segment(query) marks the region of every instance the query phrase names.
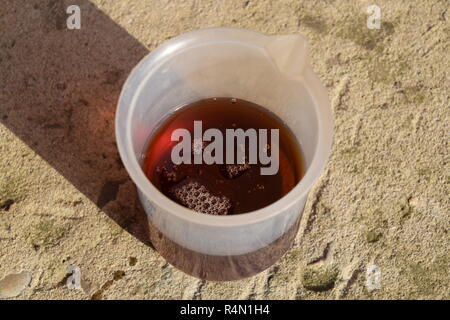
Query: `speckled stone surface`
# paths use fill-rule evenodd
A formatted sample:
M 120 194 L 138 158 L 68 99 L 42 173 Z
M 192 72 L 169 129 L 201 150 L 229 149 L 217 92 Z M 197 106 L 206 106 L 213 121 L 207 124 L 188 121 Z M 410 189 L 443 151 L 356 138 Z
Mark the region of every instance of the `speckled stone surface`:
M 382 29 L 370 31 L 366 26 L 368 1 L 323 0 L 319 1 L 210 1 L 80 0 L 5 0 L 0 7 L 0 282 L 20 291 L 18 299 L 264 299 L 449 299 L 450 212 L 449 187 L 450 58 L 448 1 L 376 1 L 382 11 Z M 270 34 L 302 33 L 308 38 L 313 66 L 328 90 L 335 118 L 334 148 L 325 172 L 310 194 L 294 247 L 273 267 L 252 278 L 227 283 L 205 282 L 186 275 L 167 264 L 150 246 L 145 216 L 136 198 L 134 187 L 121 163 L 115 146 L 114 113 L 121 86 L 132 68 L 141 58 L 165 40 L 184 32 L 209 26 L 238 26 Z M 67 30 L 65 10 L 70 3 L 81 7 L 81 30 Z M 81 273 L 81 290 L 68 289 L 67 267 L 78 266 Z M 367 286 L 367 268 L 376 265 L 381 275 L 377 290 Z M 24 288 L 10 283 L 10 275 L 22 272 L 31 275 L 31 282 Z

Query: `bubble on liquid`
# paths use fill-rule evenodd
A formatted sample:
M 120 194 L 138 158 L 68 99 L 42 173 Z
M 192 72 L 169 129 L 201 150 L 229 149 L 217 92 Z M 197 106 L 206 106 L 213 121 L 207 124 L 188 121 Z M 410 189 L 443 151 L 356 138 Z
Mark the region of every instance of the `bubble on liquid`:
M 222 170 L 227 178 L 231 179 L 235 178 L 239 176 L 249 169 L 250 169 L 251 165 L 249 163 L 246 163 L 242 164 L 225 164 Z
M 188 180 L 180 183 L 174 186 L 170 189 L 170 194 L 181 204 L 190 209 L 201 213 L 215 215 L 224 215 L 228 214 L 232 206 L 230 199 L 224 196 L 217 196 L 212 194 L 204 185 L 197 181 Z
M 234 104 L 237 102 L 237 99 L 233 98 L 229 100 L 231 101 L 230 102 Z
M 175 164 L 171 169 L 169 169 L 165 167 L 157 167 L 156 170 L 162 177 L 165 180 L 169 182 L 175 182 L 180 179 L 176 171 L 177 167 Z

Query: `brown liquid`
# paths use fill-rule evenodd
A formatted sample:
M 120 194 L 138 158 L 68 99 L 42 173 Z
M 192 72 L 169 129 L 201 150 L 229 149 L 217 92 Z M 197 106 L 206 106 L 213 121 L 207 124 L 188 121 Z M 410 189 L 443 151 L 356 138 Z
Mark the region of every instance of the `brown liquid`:
M 213 207 L 219 203 L 219 210 L 213 211 L 200 206 L 198 211 L 205 213 L 224 214 L 237 214 L 256 210 L 271 204 L 285 195 L 297 184 L 305 172 L 299 146 L 292 133 L 281 120 L 265 109 L 248 101 L 226 98 L 216 98 L 199 101 L 181 108 L 166 119 L 151 137 L 144 164 L 144 171 L 152 183 L 169 198 L 188 207 L 193 203 L 185 203 L 179 193 L 187 192 L 186 186 L 206 195 L 205 202 L 211 201 Z M 209 128 L 216 128 L 224 132 L 226 128 L 259 129 L 279 129 L 279 170 L 277 174 L 264 176 L 260 174 L 260 164 L 229 166 L 217 164 L 188 164 L 174 165 L 171 160 L 171 150 L 177 142 L 170 142 L 172 131 L 178 128 L 186 128 L 192 133 L 194 120 L 202 120 L 203 132 Z M 291 247 L 298 229 L 301 215 L 299 211 L 299 218 L 283 235 L 268 245 L 255 251 L 240 255 L 218 256 L 204 254 L 190 250 L 173 241 L 161 232 L 149 221 L 150 240 L 159 253 L 171 264 L 189 274 L 202 279 L 218 281 L 235 280 L 251 276 L 264 270 L 277 261 Z
M 144 164 L 144 170 L 148 178 L 161 192 L 174 201 L 196 211 L 213 214 L 236 214 L 248 212 L 262 208 L 271 204 L 287 194 L 299 181 L 303 174 L 303 165 L 299 146 L 292 133 L 280 119 L 264 108 L 250 102 L 238 99 L 224 98 L 215 98 L 198 101 L 181 108 L 167 118 L 151 137 Z M 215 128 L 220 130 L 225 138 L 225 129 L 266 129 L 279 129 L 279 171 L 273 175 L 262 175 L 260 169 L 263 165 L 259 163 L 255 164 L 230 165 L 222 164 L 183 164 L 175 165 L 171 159 L 171 152 L 177 141 L 170 141 L 171 134 L 175 129 L 182 128 L 189 130 L 193 139 L 194 121 L 202 120 L 203 132 L 210 128 Z M 226 157 L 225 142 L 224 137 L 224 154 Z M 270 138 L 268 142 L 270 153 Z

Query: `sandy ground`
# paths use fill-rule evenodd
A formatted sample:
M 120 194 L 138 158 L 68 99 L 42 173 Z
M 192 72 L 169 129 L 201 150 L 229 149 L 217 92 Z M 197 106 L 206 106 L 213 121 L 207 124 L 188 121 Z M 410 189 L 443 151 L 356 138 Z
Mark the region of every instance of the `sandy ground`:
M 373 1 L 324 0 L 320 1 L 145 1 L 79 0 L 70 2 L 55 0 L 4 0 L 0 8 L 0 277 L 0 297 L 17 295 L 22 299 L 176 299 L 248 299 L 393 299 L 449 299 L 449 211 L 449 132 L 450 112 L 449 1 L 376 1 L 382 10 L 382 29 L 368 30 L 366 9 Z M 147 53 L 165 40 L 183 32 L 209 26 L 238 26 L 270 34 L 302 33 L 309 39 L 313 66 L 328 89 L 336 124 L 334 147 L 327 169 L 311 193 L 294 247 L 273 267 L 252 278 L 228 283 L 204 282 L 186 275 L 167 264 L 150 246 L 145 216 L 135 197 L 135 190 L 118 157 L 113 129 L 115 107 L 121 87 L 132 67 Z M 76 31 L 67 30 L 65 8 L 74 3 L 81 6 L 82 28 Z M 66 270 L 71 265 L 80 267 L 83 290 L 68 290 Z M 366 285 L 367 269 L 376 265 L 382 275 L 379 289 L 369 290 Z

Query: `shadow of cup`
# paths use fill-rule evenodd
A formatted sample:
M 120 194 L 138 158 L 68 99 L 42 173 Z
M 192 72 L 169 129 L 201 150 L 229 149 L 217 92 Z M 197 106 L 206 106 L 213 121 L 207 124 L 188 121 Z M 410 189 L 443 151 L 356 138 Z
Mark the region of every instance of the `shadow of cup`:
M 126 77 L 139 60 L 148 53 L 148 49 L 87 0 L 64 1 L 58 0 L 39 0 L 25 1 L 7 0 L 0 15 L 0 121 L 12 132 L 23 141 L 123 228 L 145 244 L 150 246 L 147 219 L 137 199 L 135 189 L 120 160 L 115 143 L 114 120 L 117 100 Z M 66 23 L 67 19 L 66 8 L 74 4 L 81 8 L 81 30 L 68 30 Z

